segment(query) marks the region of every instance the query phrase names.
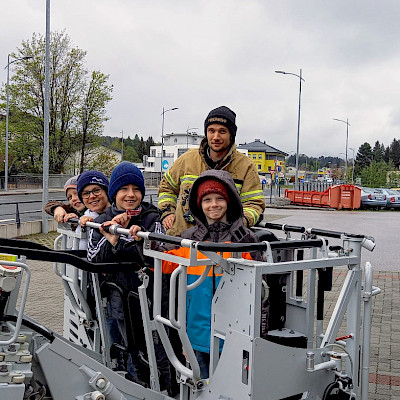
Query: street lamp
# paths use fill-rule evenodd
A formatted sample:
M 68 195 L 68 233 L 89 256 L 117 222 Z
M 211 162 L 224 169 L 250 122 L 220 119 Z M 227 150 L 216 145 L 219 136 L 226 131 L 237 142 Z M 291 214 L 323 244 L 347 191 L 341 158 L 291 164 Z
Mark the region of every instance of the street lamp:
M 355 152 L 354 148 L 350 148 L 348 149 L 352 150 L 353 154 L 353 161 L 352 176 L 352 184 L 354 184 L 354 176 L 355 160 Z
M 176 107 L 169 109 L 165 110 L 163 106 L 162 117 L 162 133 L 161 137 L 162 141 L 161 146 L 161 159 L 160 172 L 161 174 L 160 179 L 162 178 L 163 166 L 163 159 L 164 141 L 164 121 L 165 117 L 164 116 L 166 112 L 171 111 L 179 109 Z
M 10 64 L 12 64 L 16 62 L 21 60 L 25 60 L 33 58 L 32 56 L 27 56 L 15 59 L 14 60 L 10 62 L 10 54 L 8 54 L 8 61 L 6 67 L 3 69 L 7 69 L 7 77 L 6 100 L 6 125 L 5 148 L 5 175 L 4 190 L 8 192 L 8 138 L 9 110 L 9 70 Z
M 298 75 L 294 73 L 287 72 L 278 70 L 274 72 L 281 74 L 291 75 L 295 76 L 299 78 L 299 95 L 298 116 L 297 138 L 296 160 L 296 164 L 295 181 L 295 190 L 298 190 L 298 183 L 299 153 L 299 143 L 300 127 L 300 123 L 301 101 L 301 93 L 302 81 L 305 82 L 305 81 L 302 77 L 302 69 L 300 69 L 300 74 Z
M 121 161 L 123 161 L 124 148 L 124 144 L 123 139 L 124 141 L 123 134 L 123 129 L 121 132 Z
M 341 160 L 342 160 L 339 155 L 339 170 L 342 171 L 341 168 Z M 343 176 L 343 178 L 346 182 L 347 184 L 346 175 L 347 177 L 346 172 L 346 168 Z M 345 156 L 346 158 L 346 154 L 343 152 L 339 152 L 338 154 L 340 155 L 341 154 Z
M 350 125 L 347 117 L 346 121 L 341 119 L 333 118 L 333 120 L 345 123 L 347 125 L 346 132 L 346 139 L 345 158 L 345 175 L 344 173 L 346 184 L 347 182 L 347 177 L 348 159 L 348 129 Z

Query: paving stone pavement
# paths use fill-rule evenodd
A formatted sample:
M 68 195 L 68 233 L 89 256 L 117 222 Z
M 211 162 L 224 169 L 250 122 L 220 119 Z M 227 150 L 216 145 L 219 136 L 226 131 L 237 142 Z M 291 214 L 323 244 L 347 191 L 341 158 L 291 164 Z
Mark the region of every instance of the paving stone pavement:
M 400 272 L 392 271 L 374 271 L 373 278 L 373 285 L 382 288 L 382 293 L 374 297 L 373 302 L 369 389 L 369 400 L 400 400 Z M 60 279 L 55 274 L 51 263 L 32 261 L 27 260 L 27 264 L 32 268 L 32 276 L 26 309 L 26 313 L 37 321 L 61 334 L 63 323 L 63 299 L 64 293 Z M 333 310 L 335 301 L 346 273 L 346 268 L 334 270 L 333 290 L 326 293 L 325 313 L 329 315 Z M 52 248 L 54 240 L 57 235 L 54 231 L 46 235 L 41 234 L 26 236 L 22 238 L 34 241 Z

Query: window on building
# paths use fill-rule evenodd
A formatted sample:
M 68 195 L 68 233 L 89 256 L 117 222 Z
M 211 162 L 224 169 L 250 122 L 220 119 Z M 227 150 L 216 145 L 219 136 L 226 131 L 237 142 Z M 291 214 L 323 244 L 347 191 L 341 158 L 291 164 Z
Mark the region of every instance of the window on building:
M 258 169 L 261 170 L 261 165 L 258 165 Z
M 186 148 L 182 148 L 178 149 L 178 157 L 185 153 L 187 150 Z
M 176 137 L 174 140 L 174 143 L 178 142 L 177 141 Z
M 257 157 L 254 153 L 253 158 L 254 159 L 258 158 Z
M 259 154 L 258 157 L 258 159 L 262 160 L 262 154 Z
M 154 157 L 156 156 L 156 149 L 152 149 L 151 152 L 151 156 Z

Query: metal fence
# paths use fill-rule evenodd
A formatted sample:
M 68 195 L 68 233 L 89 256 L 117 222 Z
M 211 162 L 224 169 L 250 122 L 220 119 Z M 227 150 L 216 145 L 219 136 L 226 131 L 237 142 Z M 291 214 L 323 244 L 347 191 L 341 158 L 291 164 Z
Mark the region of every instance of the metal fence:
M 333 183 L 319 182 L 299 182 L 299 189 L 297 190 L 304 191 L 312 191 L 323 192 L 333 185 Z
M 8 177 L 8 189 L 41 189 L 43 186 L 43 176 L 38 174 L 27 174 L 25 175 L 13 175 Z M 73 176 L 68 174 L 56 174 L 52 175 L 49 175 L 49 188 L 63 188 L 64 184 L 69 178 Z M 4 185 L 5 178 L 0 176 L 0 189 L 4 189 L 5 183 Z
M 8 189 L 39 189 L 43 188 L 43 176 L 38 174 L 25 174 L 23 175 L 13 175 L 8 177 Z M 49 177 L 49 181 L 48 188 L 63 188 L 66 181 L 74 175 L 68 174 L 50 174 Z M 145 186 L 148 187 L 158 187 L 160 182 L 160 172 L 144 172 Z M 5 183 L 4 184 L 5 179 L 3 175 L 0 179 L 0 189 L 4 189 Z

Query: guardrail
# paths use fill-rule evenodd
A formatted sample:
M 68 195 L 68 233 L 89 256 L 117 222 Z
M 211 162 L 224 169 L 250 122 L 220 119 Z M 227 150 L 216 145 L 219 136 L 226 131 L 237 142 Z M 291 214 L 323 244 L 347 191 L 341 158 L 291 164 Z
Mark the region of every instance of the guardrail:
M 42 203 L 40 200 L 33 200 L 31 201 L 7 202 L 7 203 L 0 204 L 0 207 L 5 205 L 9 206 L 10 205 L 15 205 L 15 213 L 7 213 L 0 212 L 1 217 L 8 216 L 12 216 L 15 214 L 15 221 L 17 224 L 17 228 L 21 228 L 21 215 L 25 214 L 29 214 L 41 212 L 42 208 L 38 210 L 34 210 L 20 211 L 19 206 L 21 204 L 29 204 L 40 203 L 40 208 Z
M 24 201 L 0 203 L 0 217 L 13 216 L 15 215 L 15 220 L 18 230 L 21 226 L 21 216 L 24 215 L 32 214 L 41 212 L 44 207 L 41 200 L 27 200 Z M 39 209 L 32 210 L 20 211 L 20 204 L 36 204 L 37 202 Z M 153 204 L 157 204 L 157 195 L 150 194 L 145 196 L 145 200 Z M 2 206 L 6 206 L 5 205 L 9 206 L 11 205 L 15 205 L 15 212 L 9 213 L 11 212 L 3 213 L 2 210 Z M 53 200 L 63 202 L 64 199 L 51 199 Z

